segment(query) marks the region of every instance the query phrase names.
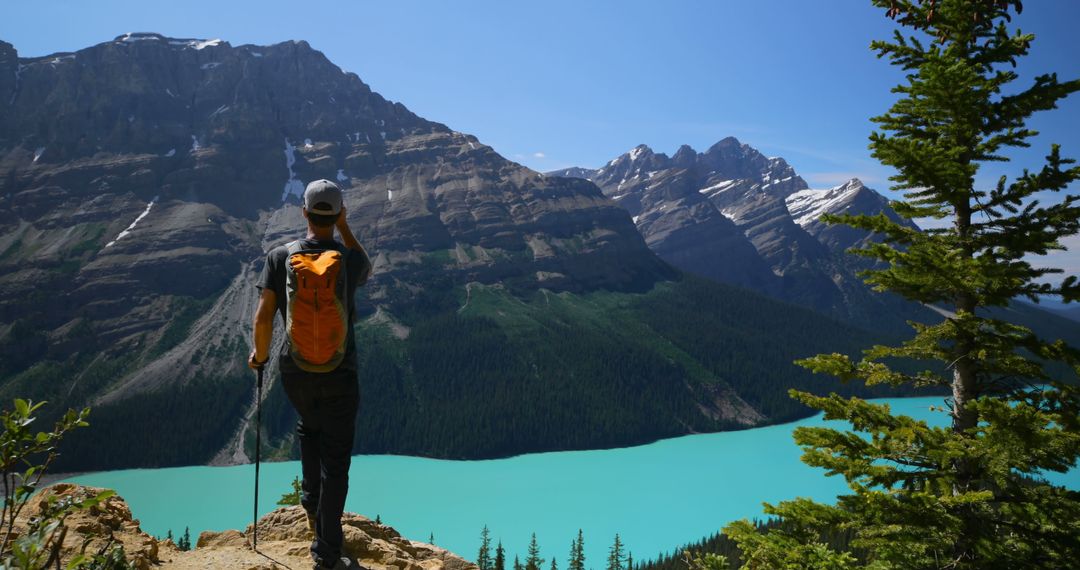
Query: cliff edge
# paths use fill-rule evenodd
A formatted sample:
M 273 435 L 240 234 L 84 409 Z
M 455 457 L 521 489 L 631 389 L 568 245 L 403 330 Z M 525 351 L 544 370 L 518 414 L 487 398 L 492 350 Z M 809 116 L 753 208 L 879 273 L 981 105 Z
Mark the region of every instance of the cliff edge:
M 199 536 L 195 548 L 183 552 L 170 540 L 160 540 L 144 532 L 125 501 L 117 494 L 96 506 L 70 515 L 64 523 L 68 530 L 63 541 L 62 560 L 64 564 L 78 553 L 95 553 L 111 543 L 123 545 L 127 559 L 137 569 L 203 570 L 208 569 L 267 570 L 310 568 L 311 562 L 309 548 L 312 538 L 307 526 L 304 511 L 298 506 L 278 508 L 258 520 L 258 553 L 251 548 L 252 525 L 243 530 L 205 531 Z M 477 570 L 476 565 L 442 548 L 405 538 L 392 528 L 354 513 L 345 513 L 343 520 L 346 553 L 359 562 L 361 567 L 370 570 Z M 103 490 L 67 483 L 61 483 L 45 489 L 29 503 L 19 518 L 24 522 L 39 514 L 46 499 L 49 495 L 77 500 L 95 495 Z

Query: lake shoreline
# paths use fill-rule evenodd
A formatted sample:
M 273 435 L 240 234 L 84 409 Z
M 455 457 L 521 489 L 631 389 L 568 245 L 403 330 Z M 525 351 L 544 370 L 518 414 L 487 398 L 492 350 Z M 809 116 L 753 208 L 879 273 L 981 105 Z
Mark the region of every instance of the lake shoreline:
M 738 433 L 751 430 L 771 428 L 798 423 L 822 414 L 808 407 L 808 414 L 776 423 L 767 422 L 755 425 L 715 431 L 690 433 L 644 440 L 632 444 L 607 447 L 576 448 L 525 452 L 521 453 L 488 457 L 468 458 L 453 458 L 416 455 L 383 453 L 377 454 L 353 454 L 352 458 L 365 457 L 391 457 L 453 462 L 488 462 L 551 454 L 603 451 L 613 451 L 638 448 L 683 438 L 726 433 Z M 193 467 L 228 468 L 254 464 L 253 463 L 215 463 L 184 465 L 130 467 L 95 471 L 91 470 L 51 474 L 47 472 L 43 477 L 43 484 L 51 484 L 75 477 L 122 471 L 152 470 Z M 869 402 L 893 401 L 935 397 L 939 396 L 948 397 L 946 393 L 941 394 L 887 397 L 868 399 Z M 298 458 L 286 458 L 262 459 L 261 465 L 299 461 Z

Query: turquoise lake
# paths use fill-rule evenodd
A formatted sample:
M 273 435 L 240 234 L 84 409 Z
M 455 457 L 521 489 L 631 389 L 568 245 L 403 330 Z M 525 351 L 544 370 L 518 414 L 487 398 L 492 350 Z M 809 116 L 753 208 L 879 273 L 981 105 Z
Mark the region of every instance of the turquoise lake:
M 380 518 L 410 539 L 426 541 L 432 533 L 436 544 L 475 560 L 483 525 L 490 527 L 494 541 L 501 540 L 507 550 L 508 566 L 514 555 L 525 556 L 530 535 L 535 532 L 544 558 L 554 558 L 565 569 L 570 545 L 580 527 L 584 533 L 588 568 L 602 568 L 616 532 L 639 562 L 716 532 L 730 520 L 761 517 L 763 504 L 806 495 L 827 502 L 848 489 L 841 478 L 830 477 L 799 462 L 800 450 L 790 437 L 794 426 L 825 424 L 820 416 L 797 422 L 742 431 L 687 436 L 630 448 L 533 454 L 498 460 L 452 461 L 400 456 L 355 456 L 346 510 Z M 226 467 L 192 467 L 104 472 L 70 478 L 72 482 L 115 489 L 127 501 L 146 532 L 163 537 L 170 528 L 177 536 L 190 526 L 193 541 L 202 530 L 242 529 L 251 521 L 254 471 L 253 465 Z M 260 515 L 272 510 L 299 471 L 298 461 L 262 464 L 260 482 Z M 886 400 L 893 410 L 944 425 L 945 415 L 928 409 L 942 403 L 941 397 Z M 1068 474 L 1049 474 L 1050 481 L 1080 490 L 1080 468 Z

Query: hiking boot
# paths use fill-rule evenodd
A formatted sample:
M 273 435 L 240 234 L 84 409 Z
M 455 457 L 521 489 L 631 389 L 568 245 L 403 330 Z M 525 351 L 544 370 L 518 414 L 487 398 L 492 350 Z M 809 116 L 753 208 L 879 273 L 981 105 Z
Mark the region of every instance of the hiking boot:
M 349 558 L 342 555 L 333 566 L 324 566 L 318 563 L 315 563 L 314 570 L 360 570 L 360 566 Z

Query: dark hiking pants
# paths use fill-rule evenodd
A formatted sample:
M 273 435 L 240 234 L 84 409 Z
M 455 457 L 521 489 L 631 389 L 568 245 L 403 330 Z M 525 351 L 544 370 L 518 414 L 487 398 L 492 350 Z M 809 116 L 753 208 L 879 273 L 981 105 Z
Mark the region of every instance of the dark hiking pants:
M 283 386 L 289 399 L 299 414 L 297 425 L 303 477 L 301 504 L 316 520 L 316 537 L 311 547 L 314 559 L 325 566 L 333 566 L 342 553 L 343 537 L 341 519 L 348 490 L 348 479 L 359 398 L 358 380 L 354 371 L 339 370 L 329 373 L 282 372 Z

